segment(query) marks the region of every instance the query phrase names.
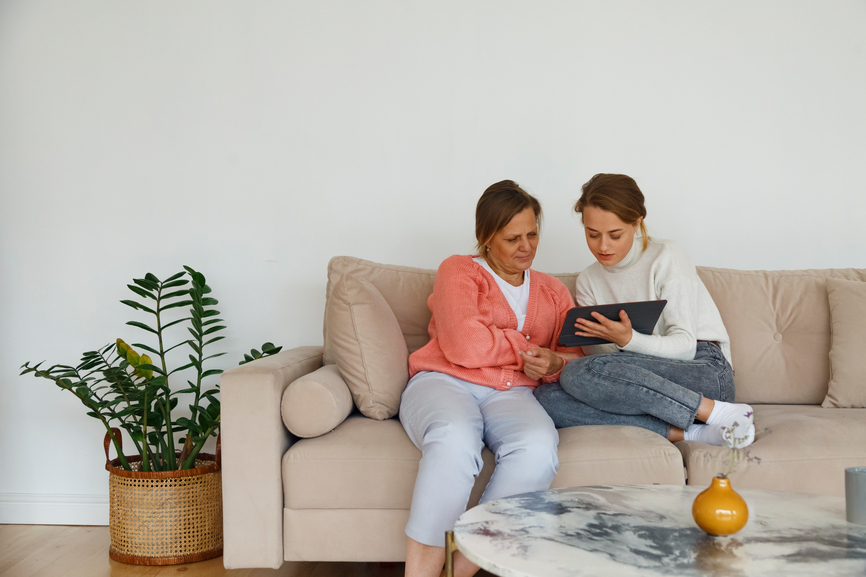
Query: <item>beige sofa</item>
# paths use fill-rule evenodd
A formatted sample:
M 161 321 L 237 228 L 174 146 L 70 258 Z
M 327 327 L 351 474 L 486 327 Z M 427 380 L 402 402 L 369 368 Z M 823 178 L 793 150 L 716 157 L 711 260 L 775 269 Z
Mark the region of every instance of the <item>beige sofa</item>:
M 352 408 L 355 403 L 377 418 L 392 415 L 405 374 L 405 355 L 426 343 L 429 317 L 426 300 L 432 290 L 435 271 L 379 264 L 348 257 L 336 257 L 329 263 L 324 346 L 299 347 L 225 372 L 221 380 L 224 521 L 225 533 L 224 563 L 227 568 L 278 567 L 286 560 L 403 561 L 406 538 L 403 533 L 420 456 L 396 418 L 370 419 Z M 732 478 L 735 487 L 844 495 L 843 468 L 866 465 L 866 409 L 866 399 L 866 268 L 764 272 L 698 267 L 700 275 L 717 304 L 731 337 L 738 401 L 754 405 L 759 432 L 750 454 L 762 462 L 747 462 Z M 552 487 L 606 484 L 707 484 L 721 468 L 721 449 L 697 442 L 672 443 L 651 432 L 633 427 L 587 426 L 560 430 L 560 467 Z M 483 469 L 469 503 L 475 504 L 493 469 L 492 455 L 485 449 Z M 352 395 L 345 382 L 368 378 L 367 388 Z M 573 289 L 576 274 L 555 275 Z

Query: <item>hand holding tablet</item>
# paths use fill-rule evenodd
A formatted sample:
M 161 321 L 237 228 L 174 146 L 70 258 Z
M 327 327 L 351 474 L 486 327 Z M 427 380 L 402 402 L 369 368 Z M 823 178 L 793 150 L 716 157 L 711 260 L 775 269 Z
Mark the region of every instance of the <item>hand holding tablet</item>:
M 612 321 L 621 322 L 620 311 L 624 311 L 631 323 L 633 329 L 643 334 L 651 334 L 667 302 L 666 300 L 656 300 L 625 303 L 616 303 L 583 307 L 576 307 L 570 310 L 564 322 L 558 344 L 569 347 L 602 344 L 608 344 L 612 341 L 602 338 L 582 336 L 575 334 L 581 330 L 574 326 L 579 318 L 594 323 L 598 323 L 597 319 L 591 314 L 595 312 Z

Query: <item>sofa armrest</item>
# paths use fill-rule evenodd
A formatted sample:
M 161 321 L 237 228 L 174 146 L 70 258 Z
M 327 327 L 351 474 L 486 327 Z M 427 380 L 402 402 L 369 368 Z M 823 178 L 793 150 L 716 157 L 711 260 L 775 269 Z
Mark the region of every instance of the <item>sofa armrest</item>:
M 323 348 L 318 346 L 295 348 L 236 367 L 221 374 L 221 429 L 224 551 L 224 565 L 227 569 L 244 568 L 279 568 L 283 563 L 283 493 L 281 477 L 281 458 L 291 443 L 289 433 L 282 421 L 280 411 L 282 394 L 290 383 L 322 366 Z

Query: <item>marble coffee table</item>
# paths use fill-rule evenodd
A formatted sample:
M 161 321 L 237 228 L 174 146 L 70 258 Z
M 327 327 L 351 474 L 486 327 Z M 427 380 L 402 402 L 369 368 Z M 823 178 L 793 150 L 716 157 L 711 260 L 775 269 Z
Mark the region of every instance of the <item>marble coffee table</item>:
M 470 560 L 490 572 L 503 577 L 609 576 L 687 576 L 738 577 L 778 575 L 866 576 L 866 526 L 846 522 L 844 498 L 759 490 L 738 490 L 749 506 L 749 520 L 744 530 L 727 537 L 711 537 L 696 526 L 690 513 L 693 500 L 704 487 L 631 485 L 583 487 L 536 492 L 493 501 L 467 511 L 459 519 L 452 534 L 455 546 Z

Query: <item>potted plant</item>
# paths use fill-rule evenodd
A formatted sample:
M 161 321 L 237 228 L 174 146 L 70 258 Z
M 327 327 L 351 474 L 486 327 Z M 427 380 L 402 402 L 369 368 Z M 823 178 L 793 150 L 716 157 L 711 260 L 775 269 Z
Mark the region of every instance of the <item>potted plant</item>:
M 208 383 L 223 370 L 211 367 L 212 361 L 225 353 L 210 353 L 210 346 L 224 338 L 218 333 L 226 328 L 203 274 L 185 265 L 184 270 L 162 281 L 150 273 L 127 286 L 138 297 L 120 302 L 148 316 L 149 322 L 133 320 L 126 323 L 144 332 L 150 341 L 128 344 L 119 338 L 97 350 L 86 352 L 77 366 L 57 364 L 43 370 L 42 363 L 22 365 L 22 373 L 45 378 L 75 395 L 88 410 L 87 415 L 99 420 L 106 429 L 105 444 L 110 491 L 111 558 L 125 562 L 157 565 L 189 562 L 220 556 L 222 549 L 221 479 L 218 441 L 216 455 L 201 453 L 207 439 L 218 435 L 220 421 L 219 382 Z M 281 348 L 265 342 L 260 351 L 253 349 L 241 363 L 278 353 Z M 170 369 L 168 355 L 176 349 L 187 352 L 188 362 Z M 135 448 L 136 456 L 125 455 L 119 428 L 126 431 Z M 186 413 L 176 410 L 182 394 L 191 400 Z M 108 460 L 108 445 L 113 445 L 118 456 L 114 461 Z M 182 370 L 189 378 L 178 388 Z M 171 338 L 184 329 L 182 338 Z

